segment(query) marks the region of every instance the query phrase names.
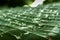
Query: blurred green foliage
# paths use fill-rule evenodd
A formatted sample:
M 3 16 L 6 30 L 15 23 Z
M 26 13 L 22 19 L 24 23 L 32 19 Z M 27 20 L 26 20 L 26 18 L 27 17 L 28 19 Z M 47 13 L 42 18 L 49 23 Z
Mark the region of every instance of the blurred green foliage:
M 31 7 L 15 7 L 15 8 L 3 8 L 3 7 L 0 7 L 0 40 L 48 40 L 49 37 L 55 40 L 60 40 L 60 3 L 52 3 L 52 0 L 49 0 L 48 2 L 46 1 L 47 3 L 49 3 L 49 2 L 53 4 L 48 4 L 48 5 L 39 5 L 39 6 L 37 6 L 36 8 L 31 8 Z M 30 4 L 29 2 L 31 1 L 28 1 L 29 4 Z M 16 3 L 18 3 L 17 1 Z M 13 5 L 14 7 L 15 5 Z M 22 29 L 23 27 L 24 29 Z M 26 1 L 27 2 L 27 0 Z M 26 29 L 26 28 L 28 28 Z M 56 1 L 55 2 L 56 2 Z M 22 30 L 21 29 L 22 29 Z M 52 34 L 51 33 L 52 33 Z M 49 34 L 49 35 L 48 35 Z

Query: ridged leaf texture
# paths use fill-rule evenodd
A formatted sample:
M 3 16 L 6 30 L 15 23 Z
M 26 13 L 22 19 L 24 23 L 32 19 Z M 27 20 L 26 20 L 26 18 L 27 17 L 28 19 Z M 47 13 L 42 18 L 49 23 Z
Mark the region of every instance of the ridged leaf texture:
M 56 36 L 58 33 L 60 36 L 60 4 L 59 6 L 60 3 L 53 3 L 51 4 L 43 5 L 39 5 L 39 6 L 34 8 L 28 7 L 22 7 L 8 8 L 0 8 L 0 35 L 2 35 L 6 33 L 10 33 L 12 35 L 16 36 L 16 35 L 20 36 L 21 33 L 25 34 L 29 34 L 29 33 L 37 35 L 41 37 L 47 38 L 47 36 Z M 25 32 L 20 32 L 23 31 Z M 18 30 L 18 31 L 17 32 L 17 30 Z

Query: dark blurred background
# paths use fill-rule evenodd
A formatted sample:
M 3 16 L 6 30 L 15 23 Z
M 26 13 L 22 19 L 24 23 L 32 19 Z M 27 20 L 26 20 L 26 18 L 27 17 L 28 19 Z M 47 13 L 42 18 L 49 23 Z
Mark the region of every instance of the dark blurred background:
M 14 6 L 12 7 L 18 6 L 22 6 L 26 4 L 28 4 L 28 2 L 31 2 L 35 0 L 0 0 L 0 6 Z
M 0 0 L 0 6 L 10 6 L 8 7 L 12 6 L 14 7 L 17 6 L 22 6 L 26 4 L 28 4 L 28 2 L 33 2 L 35 0 Z M 60 0 L 45 0 L 44 3 L 45 4 L 56 2 L 59 2 Z
M 45 0 L 44 3 L 45 4 L 56 2 L 60 2 L 60 0 Z

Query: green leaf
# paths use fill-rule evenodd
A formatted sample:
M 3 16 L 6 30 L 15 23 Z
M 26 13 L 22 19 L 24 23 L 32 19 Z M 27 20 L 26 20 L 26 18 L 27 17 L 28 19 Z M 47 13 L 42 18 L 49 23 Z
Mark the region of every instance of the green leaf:
M 60 10 L 60 6 L 59 5 L 60 3 L 53 3 L 54 4 L 42 5 L 35 8 L 29 8 L 29 7 L 16 7 L 16 8 L 6 8 L 6 9 L 2 9 L 2 10 L 0 10 L 0 35 L 2 35 L 2 32 L 4 34 L 4 33 L 8 33 L 9 32 L 10 34 L 14 35 L 15 32 L 14 33 L 11 33 L 12 31 L 14 31 L 14 30 L 20 30 L 21 31 L 21 30 L 33 34 L 40 36 L 41 37 L 47 38 L 47 36 L 55 36 L 55 35 L 60 34 L 60 18 L 59 17 L 60 17 L 60 11 L 59 11 Z M 54 34 L 56 34 L 54 35 Z M 18 32 L 19 33 L 19 32 Z M 52 34 L 51 34 L 52 33 Z M 17 34 L 16 35 L 17 35 Z

